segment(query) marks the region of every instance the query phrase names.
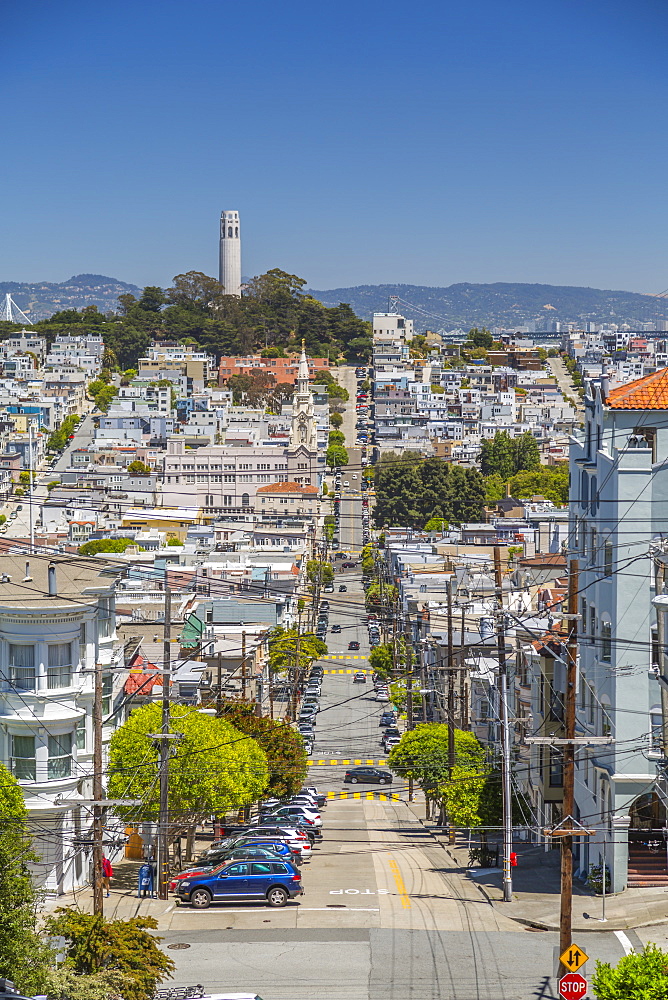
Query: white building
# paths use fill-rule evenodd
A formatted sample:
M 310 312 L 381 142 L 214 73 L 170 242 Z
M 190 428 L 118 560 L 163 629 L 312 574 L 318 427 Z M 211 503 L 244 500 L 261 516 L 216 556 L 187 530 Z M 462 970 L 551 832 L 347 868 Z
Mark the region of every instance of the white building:
M 34 847 L 41 860 L 35 867 L 38 880 L 46 890 L 60 894 L 85 885 L 90 877 L 91 850 L 79 842 L 90 839 L 91 809 L 79 801 L 92 798 L 92 768 L 93 746 L 92 711 L 94 693 L 93 674 L 95 663 L 100 661 L 104 669 L 103 718 L 110 716 L 114 692 L 115 640 L 114 586 L 117 574 L 59 557 L 30 556 L 0 556 L 0 750 L 3 761 L 19 782 L 24 793 Z M 111 729 L 104 729 L 102 738 L 107 741 Z
M 661 691 L 652 667 L 654 574 L 649 552 L 651 540 L 664 533 L 668 514 L 668 368 L 608 392 L 607 380 L 591 385 L 585 399 L 585 429 L 571 440 L 570 461 L 571 474 L 570 531 L 571 556 L 579 560 L 580 663 L 577 702 L 577 734 L 581 736 L 611 736 L 615 743 L 588 747 L 577 754 L 575 779 L 576 817 L 598 834 L 580 840 L 579 867 L 582 872 L 600 861 L 604 836 L 614 892 L 637 882 L 637 873 L 647 859 L 639 858 L 654 829 L 665 829 L 666 811 L 653 790 L 662 745 L 653 737 L 661 722 Z M 657 854 L 657 864 L 666 877 L 665 849 Z

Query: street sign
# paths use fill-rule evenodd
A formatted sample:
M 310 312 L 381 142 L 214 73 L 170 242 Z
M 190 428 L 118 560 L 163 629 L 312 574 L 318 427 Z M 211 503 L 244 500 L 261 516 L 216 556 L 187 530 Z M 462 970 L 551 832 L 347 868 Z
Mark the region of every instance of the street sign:
M 564 998 L 564 1000 L 583 1000 L 587 991 L 587 979 L 578 973 L 569 973 L 560 979 L 558 992 L 560 997 Z
M 575 944 L 571 944 L 563 953 L 560 957 L 560 963 L 572 973 L 577 972 L 588 960 L 588 955 L 580 948 Z

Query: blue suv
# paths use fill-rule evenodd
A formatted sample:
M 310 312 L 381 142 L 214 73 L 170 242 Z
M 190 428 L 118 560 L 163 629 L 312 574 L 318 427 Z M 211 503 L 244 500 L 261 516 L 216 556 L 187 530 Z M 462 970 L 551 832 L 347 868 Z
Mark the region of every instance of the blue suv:
M 176 890 L 180 902 L 189 902 L 194 908 L 205 909 L 213 902 L 265 900 L 270 906 L 283 907 L 289 899 L 302 894 L 301 875 L 291 863 L 279 861 L 254 861 L 227 865 L 207 874 L 179 881 Z

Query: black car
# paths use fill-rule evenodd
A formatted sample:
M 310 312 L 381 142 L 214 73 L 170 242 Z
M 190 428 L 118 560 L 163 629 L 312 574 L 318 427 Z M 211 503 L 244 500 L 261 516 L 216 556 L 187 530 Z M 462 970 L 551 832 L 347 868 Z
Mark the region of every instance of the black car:
M 361 766 L 348 769 L 345 773 L 344 782 L 353 784 L 360 783 L 392 784 L 393 777 L 390 772 L 369 766 Z
M 348 649 L 351 650 L 358 650 L 360 649 L 360 645 L 359 641 L 355 640 L 351 640 L 348 645 Z
M 335 634 L 341 633 L 342 629 L 341 625 L 339 624 L 333 624 L 331 628 L 332 633 Z
M 338 589 L 339 593 L 342 593 L 347 592 L 347 586 L 343 584 L 341 584 Z

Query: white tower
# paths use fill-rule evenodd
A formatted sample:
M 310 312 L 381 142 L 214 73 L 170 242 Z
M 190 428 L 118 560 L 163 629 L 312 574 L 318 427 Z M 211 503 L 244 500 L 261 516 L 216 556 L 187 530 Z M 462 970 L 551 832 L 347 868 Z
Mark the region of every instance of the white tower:
M 317 451 L 317 425 L 315 416 L 314 401 L 309 382 L 309 371 L 304 342 L 302 342 L 302 349 L 296 386 L 292 404 L 292 414 L 289 449 L 294 449 L 301 446 L 313 451 Z
M 239 213 L 236 211 L 225 210 L 221 211 L 219 250 L 219 281 L 224 286 L 225 294 L 237 296 L 241 296 L 241 251 Z

